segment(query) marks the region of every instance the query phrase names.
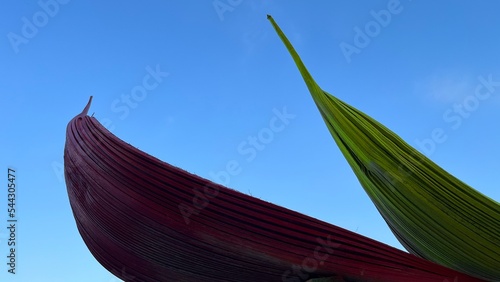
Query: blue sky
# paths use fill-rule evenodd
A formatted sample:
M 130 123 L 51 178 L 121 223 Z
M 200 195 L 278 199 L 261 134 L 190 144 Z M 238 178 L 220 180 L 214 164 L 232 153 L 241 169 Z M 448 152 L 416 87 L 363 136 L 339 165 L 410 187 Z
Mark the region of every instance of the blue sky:
M 90 95 L 95 96 L 90 112 L 120 138 L 165 161 L 199 175 L 243 192 L 401 248 L 364 192 L 327 130 L 291 58 L 265 17 L 271 14 L 292 42 L 312 74 L 324 89 L 379 120 L 451 173 L 497 201 L 500 197 L 498 186 L 500 83 L 499 3 L 495 1 L 348 1 L 266 1 L 262 0 L 178 1 L 121 1 L 120 5 L 96 1 L 47 0 L 22 2 L 10 0 L 3 3 L 0 48 L 1 121 L 0 160 L 2 188 L 0 192 L 0 226 L 7 225 L 7 168 L 15 168 L 17 181 L 17 275 L 7 273 L 7 229 L 0 228 L 0 281 L 92 281 L 107 282 L 118 281 L 93 258 L 78 233 L 69 204 L 62 172 L 66 123 L 83 109 Z M 236 172 L 223 179 L 228 165 L 239 164 Z

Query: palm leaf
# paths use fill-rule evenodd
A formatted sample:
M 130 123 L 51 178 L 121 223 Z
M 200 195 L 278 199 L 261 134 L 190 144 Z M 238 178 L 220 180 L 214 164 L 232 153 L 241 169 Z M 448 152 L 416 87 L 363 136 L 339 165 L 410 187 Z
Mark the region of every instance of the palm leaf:
M 267 16 L 271 23 L 293 58 L 331 134 L 365 190 L 394 234 L 409 252 L 443 265 L 484 279 L 500 281 L 500 204 L 482 194 L 450 174 L 412 147 L 390 130 L 372 118 L 321 89 L 311 76 L 293 47 L 272 17 Z

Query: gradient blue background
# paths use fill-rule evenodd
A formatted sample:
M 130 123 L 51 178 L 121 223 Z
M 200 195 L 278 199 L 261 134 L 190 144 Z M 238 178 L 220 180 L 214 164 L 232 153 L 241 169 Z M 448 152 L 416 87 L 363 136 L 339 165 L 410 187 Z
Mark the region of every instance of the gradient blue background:
M 207 178 L 221 182 L 212 175 L 224 170 L 229 161 L 238 161 L 241 172 L 229 178 L 229 187 L 401 248 L 359 184 L 326 128 L 290 56 L 266 19 L 266 14 L 271 14 L 292 42 L 319 84 L 326 90 L 377 119 L 457 177 L 496 200 L 500 199 L 498 172 L 500 156 L 498 126 L 500 103 L 500 88 L 474 106 L 466 119 L 451 111 L 466 101 L 471 102 L 480 76 L 500 81 L 499 3 L 495 1 L 400 1 L 398 11 L 383 28 L 374 31 L 369 43 L 347 59 L 339 45 L 343 43 L 355 45 L 356 27 L 363 29 L 375 19 L 372 13 L 385 9 L 392 1 L 271 1 L 258 0 L 228 1 L 119 1 L 67 1 L 47 16 L 48 21 L 20 45 L 11 44 L 12 33 L 22 37 L 24 21 L 43 20 L 43 9 L 37 1 L 3 1 L 0 11 L 0 95 L 2 130 L 0 134 L 0 275 L 0 281 L 101 282 L 119 281 L 96 261 L 85 246 L 77 230 L 68 200 L 62 170 L 66 123 L 82 110 L 91 94 L 95 98 L 89 113 L 107 124 L 118 137 L 165 161 Z M 6 258 L 7 176 L 7 167 L 16 168 L 18 183 L 18 266 L 16 275 L 7 274 Z M 296 116 L 250 161 L 237 147 L 268 127 L 276 108 Z M 122 95 L 129 95 L 148 73 L 148 66 L 169 74 L 133 108 L 120 101 Z M 420 145 L 439 127 L 447 138 L 440 143 Z M 214 2 L 234 5 L 224 12 L 217 12 Z M 455 121 L 445 120 L 444 113 Z

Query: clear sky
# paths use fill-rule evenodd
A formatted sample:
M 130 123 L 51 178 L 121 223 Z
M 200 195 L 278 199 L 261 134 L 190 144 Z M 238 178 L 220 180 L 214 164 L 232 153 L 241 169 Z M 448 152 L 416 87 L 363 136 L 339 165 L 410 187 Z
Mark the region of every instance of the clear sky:
M 312 74 L 324 89 L 380 121 L 457 177 L 496 200 L 500 199 L 498 172 L 500 158 L 498 124 L 500 117 L 500 41 L 498 36 L 500 3 L 496 1 L 394 1 L 266 1 L 262 0 L 176 1 L 120 1 L 119 5 L 105 1 L 8 1 L 0 8 L 0 97 L 2 128 L 0 143 L 0 225 L 0 273 L 0 281 L 101 282 L 118 281 L 93 258 L 78 233 L 70 207 L 62 172 L 66 123 L 82 110 L 91 94 L 95 97 L 90 112 L 123 140 L 167 162 L 240 191 L 401 248 L 361 187 L 327 130 L 291 58 L 265 16 L 271 14 L 292 42 Z M 17 227 L 16 276 L 7 273 L 7 171 L 8 167 L 16 170 L 17 191 L 16 206 Z M 238 162 L 238 173 L 222 179 L 227 164 Z

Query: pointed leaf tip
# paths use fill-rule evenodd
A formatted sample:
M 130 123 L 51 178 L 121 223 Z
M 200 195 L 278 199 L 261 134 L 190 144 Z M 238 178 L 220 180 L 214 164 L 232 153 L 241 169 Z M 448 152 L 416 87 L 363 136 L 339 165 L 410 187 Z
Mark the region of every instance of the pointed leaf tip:
M 93 96 L 90 96 L 89 100 L 87 104 L 80 115 L 87 115 L 89 109 L 93 98 Z
M 302 61 L 300 57 L 294 48 L 291 43 L 283 32 L 278 25 L 270 15 L 268 15 L 268 18 L 275 30 L 277 34 L 280 38 L 293 59 L 298 69 L 312 96 L 315 101 L 324 95 L 322 90 L 313 78 Z

